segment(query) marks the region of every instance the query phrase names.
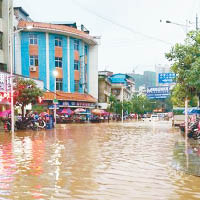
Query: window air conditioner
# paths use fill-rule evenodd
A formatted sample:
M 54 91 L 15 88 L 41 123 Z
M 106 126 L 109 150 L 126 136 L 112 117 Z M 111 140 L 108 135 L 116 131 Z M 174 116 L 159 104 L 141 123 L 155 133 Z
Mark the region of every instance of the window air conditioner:
M 35 72 L 36 71 L 36 67 L 35 66 L 31 66 L 30 69 L 31 72 Z

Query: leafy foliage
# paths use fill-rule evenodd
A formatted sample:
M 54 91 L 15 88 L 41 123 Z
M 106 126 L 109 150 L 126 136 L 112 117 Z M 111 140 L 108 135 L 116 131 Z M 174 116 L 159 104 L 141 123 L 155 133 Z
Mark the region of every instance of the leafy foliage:
M 16 82 L 16 84 L 14 88 L 15 94 L 16 94 L 14 100 L 15 104 L 21 105 L 22 110 L 22 114 L 24 114 L 24 107 L 29 104 L 31 103 L 34 104 L 37 102 L 38 98 L 43 96 L 43 91 L 39 88 L 38 88 L 36 84 L 33 80 L 27 79 L 17 79 Z
M 140 95 L 134 95 L 130 101 L 124 101 L 122 106 L 122 102 L 118 101 L 115 96 L 111 95 L 109 99 L 110 106 L 108 109 L 109 112 L 113 112 L 119 114 L 121 114 L 123 108 L 124 113 L 128 113 L 128 114 L 132 113 L 143 114 L 148 113 L 152 113 L 154 109 L 159 108 L 165 107 L 167 111 L 171 111 L 172 110 L 172 106 L 171 99 L 169 98 L 165 100 L 149 100 L 146 96 Z
M 167 59 L 172 62 L 171 70 L 175 73 L 176 73 L 176 81 L 177 83 L 172 92 L 172 101 L 174 105 L 180 106 L 182 105 L 185 98 L 187 98 L 192 101 L 195 102 L 194 97 L 195 95 L 199 95 L 200 93 L 200 32 L 196 31 L 193 31 L 188 34 L 184 44 L 177 44 L 173 47 L 172 48 L 170 52 L 166 54 Z

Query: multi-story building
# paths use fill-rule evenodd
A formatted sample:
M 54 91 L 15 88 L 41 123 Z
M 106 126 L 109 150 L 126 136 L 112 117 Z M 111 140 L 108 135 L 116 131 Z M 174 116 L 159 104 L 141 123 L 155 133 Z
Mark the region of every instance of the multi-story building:
M 144 71 L 144 84 L 146 88 L 149 87 L 154 87 L 156 84 L 156 73 L 152 71 Z
M 10 105 L 10 93 L 9 93 L 7 85 L 9 85 L 10 77 L 9 73 L 5 73 L 9 71 L 10 71 L 11 62 L 12 50 L 12 38 L 13 18 L 13 5 L 11 0 L 0 0 L 0 111 L 4 110 L 9 109 Z
M 15 65 L 15 72 L 24 76 L 43 81 L 46 92 L 44 96 L 44 101 L 50 105 L 55 97 L 59 102 L 60 107 L 77 107 L 92 108 L 98 97 L 98 44 L 94 38 L 95 37 L 90 36 L 88 31 L 80 30 L 66 23 L 56 24 L 36 22 L 29 20 L 20 20 L 18 24 L 18 29 L 21 30 L 16 36 L 15 41 L 17 45 L 16 49 L 18 52 Z M 56 78 L 53 73 L 56 69 L 57 73 Z M 32 27 L 28 31 L 27 27 Z
M 110 81 L 108 77 L 113 74 L 112 72 L 104 71 L 99 71 L 98 78 L 98 106 L 102 109 L 107 109 L 109 104 L 109 98 L 111 94 L 111 86 L 112 86 Z
M 140 87 L 141 86 L 145 86 L 145 88 L 150 87 L 156 86 L 156 72 L 150 71 L 144 71 L 144 73 L 142 74 L 129 73 L 128 75 L 132 76 L 134 78 L 135 82 L 135 88 L 138 92 Z
M 12 0 L 0 0 L 0 71 L 9 71 L 10 62 L 11 60 L 9 59 L 11 55 L 10 52 L 12 52 L 11 45 L 10 48 L 9 50 L 9 44 L 12 44 L 12 40 L 11 31 L 13 27 L 13 5 Z
M 111 92 L 115 97 L 116 95 L 117 100 L 122 101 L 122 99 L 125 100 L 130 100 L 132 97 L 135 91 L 135 86 L 134 79 L 130 76 L 126 74 L 122 74 L 121 73 L 117 74 L 113 74 L 113 75 L 109 77 L 109 79 L 112 85 L 111 88 Z

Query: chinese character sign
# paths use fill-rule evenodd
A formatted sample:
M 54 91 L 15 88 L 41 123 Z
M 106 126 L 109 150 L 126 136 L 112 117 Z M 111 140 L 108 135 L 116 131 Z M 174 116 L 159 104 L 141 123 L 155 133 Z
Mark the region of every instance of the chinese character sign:
M 0 75 L 0 92 L 3 92 L 10 91 L 11 87 L 11 79 L 9 74 L 1 72 Z
M 10 101 L 11 96 L 10 92 L 0 92 L 0 102 L 5 101 Z
M 172 73 L 159 73 L 158 77 L 159 75 L 158 79 L 159 83 L 165 84 L 168 83 L 174 83 L 175 82 L 176 74 Z
M 169 86 L 161 86 L 159 87 L 148 87 L 147 90 L 147 97 L 150 99 L 160 99 L 167 98 L 170 94 Z

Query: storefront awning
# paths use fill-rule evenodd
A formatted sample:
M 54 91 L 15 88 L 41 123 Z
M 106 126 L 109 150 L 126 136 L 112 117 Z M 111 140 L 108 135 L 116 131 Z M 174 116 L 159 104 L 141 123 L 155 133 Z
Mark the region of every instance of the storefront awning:
M 83 102 L 96 103 L 97 101 L 94 97 L 88 94 L 74 93 L 69 93 L 58 91 L 56 93 L 56 99 L 62 101 L 72 101 Z M 54 98 L 55 100 L 55 93 L 51 92 L 45 92 L 44 95 L 43 99 L 44 101 L 51 100 L 51 102 Z

